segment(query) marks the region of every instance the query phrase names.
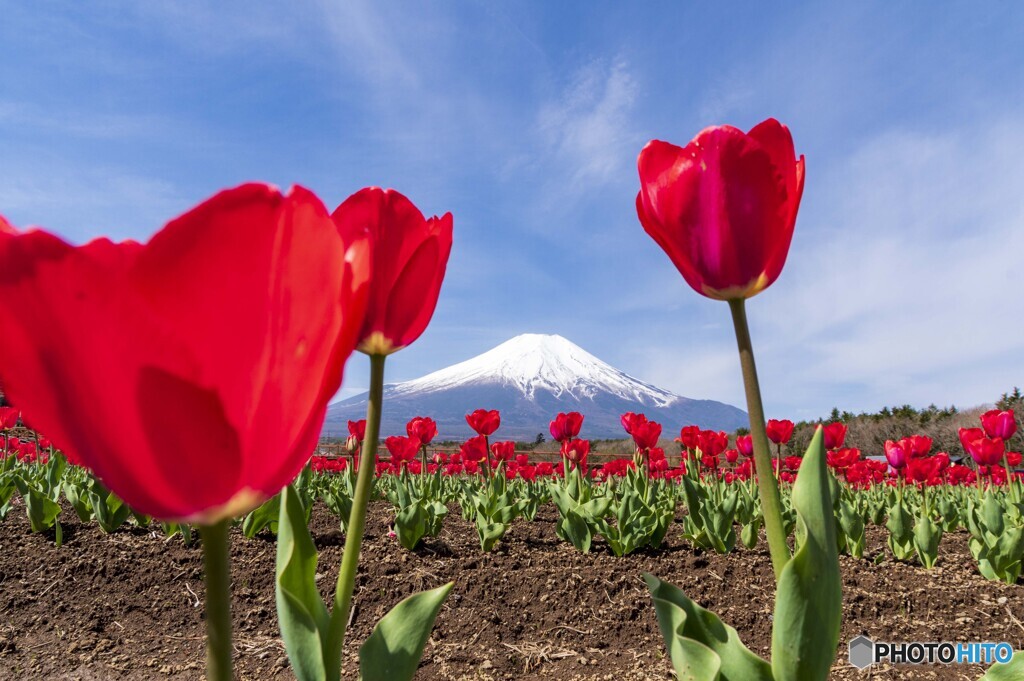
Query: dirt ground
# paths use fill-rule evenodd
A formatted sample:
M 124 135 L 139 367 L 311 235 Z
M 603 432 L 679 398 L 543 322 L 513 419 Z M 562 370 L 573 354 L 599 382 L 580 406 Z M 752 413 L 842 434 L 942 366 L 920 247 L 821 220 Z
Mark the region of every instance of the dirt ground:
M 518 520 L 492 554 L 481 554 L 474 528 L 452 508 L 440 537 L 409 553 L 387 536 L 390 506 L 376 502 L 371 509 L 355 600 L 356 610 L 346 650 L 347 671 L 355 679 L 357 649 L 379 617 L 406 595 L 453 580 L 456 586 L 439 616 L 417 677 L 424 680 L 485 679 L 643 680 L 672 678 L 648 593 L 639 575 L 646 570 L 681 587 L 688 595 L 736 628 L 750 649 L 767 657 L 770 644 L 773 582 L 766 544 L 724 556 L 695 551 L 672 530 L 663 549 L 617 559 L 599 539 L 590 555 L 581 555 L 554 535 L 555 508 L 542 508 L 535 523 Z M 127 528 L 105 536 L 95 524 L 80 524 L 69 509 L 64 512 L 64 546 L 55 548 L 52 536 L 31 534 L 22 508 L 15 508 L 0 527 L 0 679 L 202 679 L 204 666 L 203 586 L 200 548 L 141 528 Z M 969 666 L 877 666 L 860 673 L 846 662 L 846 643 L 861 633 L 877 640 L 962 641 L 1008 641 L 1017 648 L 1024 647 L 1024 587 L 987 582 L 976 573 L 962 533 L 943 537 L 940 565 L 931 571 L 891 561 L 882 551 L 884 535 L 872 527 L 866 560 L 843 559 L 844 619 L 833 679 L 977 679 L 983 670 Z M 249 541 L 236 531 L 232 537 L 235 660 L 238 679 L 288 679 L 292 677 L 276 625 L 273 580 L 275 542 L 269 534 Z M 320 555 L 319 583 L 325 596 L 334 589 L 343 540 L 333 517 L 318 504 L 311 524 Z

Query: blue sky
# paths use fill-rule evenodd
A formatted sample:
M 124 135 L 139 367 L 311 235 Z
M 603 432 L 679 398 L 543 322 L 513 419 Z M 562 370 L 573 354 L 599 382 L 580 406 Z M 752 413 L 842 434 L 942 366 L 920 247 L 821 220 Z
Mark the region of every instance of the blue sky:
M 388 360 L 388 380 L 406 380 L 477 354 L 521 332 L 560 333 L 620 369 L 683 395 L 744 402 L 727 306 L 694 294 L 635 219 L 636 154 L 651 137 L 684 144 L 703 127 L 726 122 L 746 129 L 771 115 L 787 124 L 807 162 L 806 188 L 789 261 L 778 283 L 748 304 L 769 417 L 811 418 L 832 408 L 873 410 L 888 403 L 977 405 L 1024 381 L 1024 320 L 1020 271 L 1024 244 L 1024 13 L 1013 3 L 946 3 L 940 12 L 916 3 L 792 3 L 780 10 L 765 3 L 463 2 L 183 2 L 28 3 L 0 0 L 0 210 L 17 226 L 39 225 L 79 242 L 100 234 L 141 238 L 218 189 L 252 179 L 309 186 L 331 207 L 364 185 L 395 186 L 428 214 L 453 212 L 456 239 L 434 323 L 417 343 Z M 366 388 L 367 361 L 358 355 L 349 364 L 343 396 Z

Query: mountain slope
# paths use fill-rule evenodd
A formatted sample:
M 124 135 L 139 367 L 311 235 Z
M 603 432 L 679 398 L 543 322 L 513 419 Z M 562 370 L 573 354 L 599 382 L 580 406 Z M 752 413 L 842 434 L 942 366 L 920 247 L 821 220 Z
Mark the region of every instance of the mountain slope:
M 413 380 L 385 386 L 382 434 L 404 433 L 404 422 L 416 415 L 432 416 L 438 422 L 440 439 L 464 438 L 472 434 L 463 417 L 476 408 L 500 409 L 503 421 L 497 438 L 532 439 L 538 432 L 547 435 L 547 425 L 557 412 L 578 411 L 585 415 L 582 436 L 591 438 L 626 437 L 618 418 L 625 411 L 641 412 L 664 425 L 666 436 L 691 422 L 709 428 L 732 430 L 747 423 L 746 412 L 716 401 L 688 399 L 635 379 L 558 335 L 522 334 L 476 357 Z M 345 435 L 347 421 L 365 417 L 366 397 L 365 393 L 329 406 L 324 435 Z

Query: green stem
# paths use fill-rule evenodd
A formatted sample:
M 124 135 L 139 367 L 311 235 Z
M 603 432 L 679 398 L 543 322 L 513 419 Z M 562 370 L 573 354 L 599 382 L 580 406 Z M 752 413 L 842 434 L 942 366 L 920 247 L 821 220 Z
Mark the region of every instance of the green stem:
M 371 354 L 370 359 L 370 381 L 367 414 L 366 433 L 362 448 L 352 508 L 346 533 L 346 540 L 336 588 L 328 635 L 329 664 L 337 668 L 327 670 L 326 679 L 340 678 L 341 656 L 358 566 L 358 562 L 365 526 L 368 502 L 372 491 L 375 473 L 375 459 L 379 441 L 381 412 L 383 393 L 385 355 Z
M 213 525 L 198 527 L 202 543 L 205 580 L 205 599 L 207 635 L 207 678 L 211 681 L 232 681 L 232 627 L 230 609 L 231 596 L 230 585 L 230 554 L 229 537 L 230 519 L 225 519 Z
M 790 554 L 783 525 L 780 495 L 772 464 L 763 406 L 745 308 L 745 299 L 729 300 L 739 353 L 750 422 L 758 484 L 770 553 L 776 580 L 780 578 L 782 570 L 790 558 Z
M 1007 495 L 1012 501 L 1017 502 L 1013 477 L 1008 462 L 1008 457 L 1004 449 L 1004 453 L 1002 459 L 1002 465 L 1006 475 Z

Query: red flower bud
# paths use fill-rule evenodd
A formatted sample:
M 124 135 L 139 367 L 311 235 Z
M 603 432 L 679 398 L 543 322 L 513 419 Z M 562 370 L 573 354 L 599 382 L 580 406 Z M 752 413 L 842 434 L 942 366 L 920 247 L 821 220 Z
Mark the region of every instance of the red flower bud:
M 999 438 L 1005 441 L 1011 438 L 1016 433 L 1017 427 L 1013 409 L 1002 411 L 994 409 L 983 413 L 980 418 L 981 423 L 986 435 L 991 438 Z
M 751 297 L 771 285 L 781 273 L 787 256 L 804 185 L 804 158 L 796 159 L 790 131 L 775 119 L 768 119 L 746 133 L 731 126 L 710 127 L 702 131 L 684 148 L 656 140 L 649 142 L 639 154 L 638 165 L 641 187 L 635 203 L 641 225 L 670 258 L 689 285 L 700 294 L 721 300 Z
M 0 430 L 6 430 L 16 427 L 19 417 L 19 413 L 17 409 L 10 407 L 0 407 Z M 2 221 L 2 217 L 0 217 L 0 221 Z
M 482 409 L 478 409 L 466 416 L 466 421 L 471 428 L 480 435 L 488 436 L 494 433 L 500 425 L 500 414 L 498 410 L 493 410 L 489 411 Z
M 479 435 L 468 440 L 461 446 L 459 454 L 460 461 L 468 464 L 471 462 L 476 463 L 487 459 L 487 444 L 485 435 Z M 451 460 L 455 461 L 455 454 Z
M 908 458 L 907 451 L 902 442 L 895 442 L 891 440 L 887 440 L 884 446 L 886 459 L 891 467 L 897 470 L 901 469 L 906 466 Z
M 391 460 L 392 464 L 399 464 L 403 462 L 408 462 L 416 458 L 420 445 L 418 439 L 411 437 L 395 436 L 391 436 L 385 439 L 385 445 L 391 455 Z
M 365 440 L 366 420 L 364 419 L 357 421 L 348 421 L 348 430 L 351 436 L 355 437 L 357 441 L 361 443 Z
M 781 420 L 769 419 L 766 424 L 766 428 L 768 439 L 776 444 L 787 444 L 791 438 L 795 427 L 793 422 L 789 420 Z
M 645 450 L 656 446 L 661 434 L 662 428 L 661 424 L 651 421 L 647 421 L 645 417 L 642 422 L 634 420 L 632 427 L 632 437 L 637 448 L 641 450 Z
M 620 416 L 620 422 L 627 433 L 631 435 L 633 434 L 633 429 L 639 425 L 647 422 L 647 417 L 643 414 L 637 414 L 632 412 L 628 412 Z
M 417 440 L 421 446 L 429 445 L 437 434 L 437 424 L 431 417 L 415 417 L 407 423 L 407 433 L 409 437 Z
M 559 413 L 554 420 L 550 422 L 549 430 L 553 439 L 558 442 L 563 442 L 568 439 L 576 437 L 579 433 L 584 419 L 583 415 L 577 412 L 572 412 L 568 413 Z
M 847 431 L 847 426 L 839 421 L 823 426 L 823 431 L 824 445 L 827 450 L 837 449 L 843 447 Z
M 452 215 L 448 213 L 441 217 L 426 219 L 410 200 L 395 190 L 370 187 L 356 192 L 335 209 L 332 217 L 342 235 L 367 235 L 371 248 L 372 274 L 367 311 L 358 337 L 358 349 L 368 354 L 390 354 L 412 343 L 423 333 L 435 310 L 452 244 Z
M 687 449 L 692 450 L 696 449 L 699 445 L 700 427 L 695 425 L 691 425 L 682 428 L 680 432 L 680 436 L 677 440 Z
M 515 441 L 504 441 L 502 442 L 496 442 L 491 444 L 491 452 L 498 461 L 509 461 L 513 458 L 515 451 Z
M 1001 463 L 1005 450 L 1004 441 L 1000 438 L 996 438 L 980 437 L 970 442 L 967 447 L 968 452 L 979 466 L 992 466 Z

